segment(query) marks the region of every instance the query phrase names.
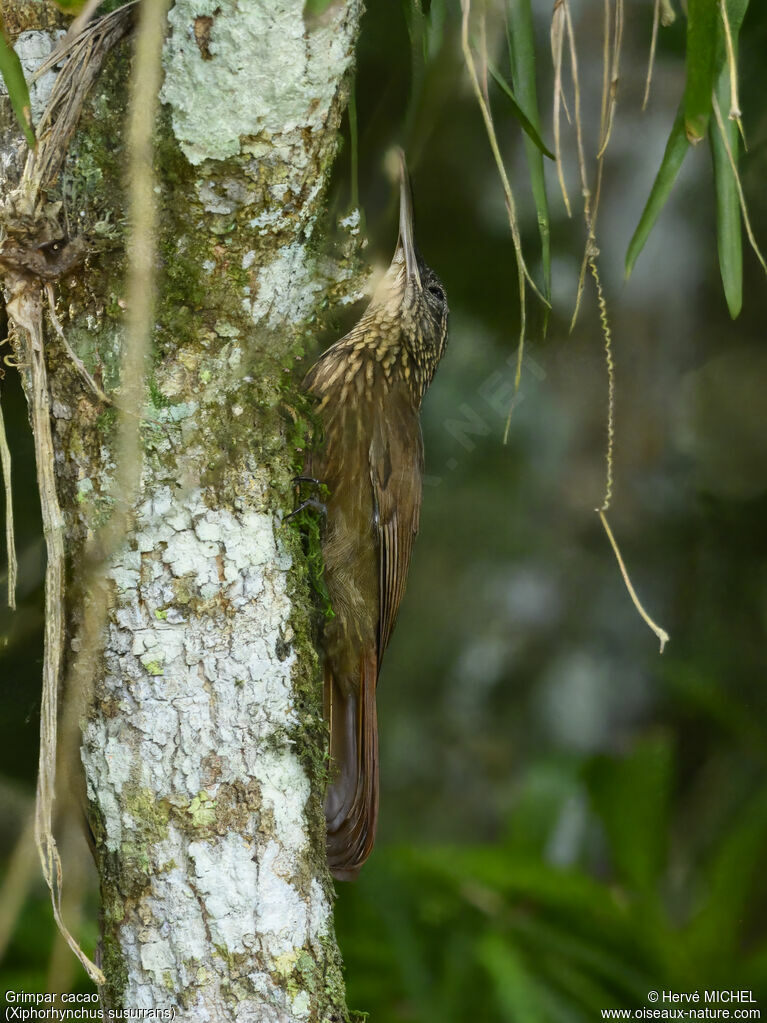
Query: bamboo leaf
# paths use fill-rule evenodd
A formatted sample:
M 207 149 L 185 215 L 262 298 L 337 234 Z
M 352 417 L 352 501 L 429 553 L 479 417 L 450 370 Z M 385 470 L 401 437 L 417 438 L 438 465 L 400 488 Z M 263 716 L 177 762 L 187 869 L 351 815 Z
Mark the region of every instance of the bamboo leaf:
M 737 38 L 749 5 L 749 0 L 728 0 L 726 7 L 729 24 L 733 39 Z M 720 49 L 717 54 L 717 70 L 721 69 L 720 62 L 725 59 Z M 723 36 L 720 30 L 719 39 L 723 41 Z
M 545 144 L 538 131 L 522 108 L 512 90 L 501 74 L 488 62 L 488 69 L 493 78 L 511 102 L 514 115 L 527 135 L 534 143 L 541 153 L 554 161 L 555 156 Z
M 741 232 L 741 212 L 736 180 L 722 135 L 716 122 L 712 121 L 709 126 L 709 137 L 713 161 L 716 198 L 717 241 L 721 278 L 730 315 L 733 320 L 739 315 L 742 305 L 743 262 Z M 724 129 L 732 158 L 737 167 L 739 141 L 739 134 L 737 122 L 728 118 L 724 120 Z M 730 98 L 729 73 L 725 66 L 720 74 L 716 92 L 719 108 L 724 111 L 728 109 Z
M 527 112 L 530 122 L 540 135 L 541 125 L 537 99 L 535 64 L 535 46 L 531 5 L 530 0 L 507 0 L 507 33 L 513 88 L 521 106 Z M 550 222 L 543 162 L 543 152 L 526 133 L 524 142 L 541 243 L 545 298 L 551 300 L 551 261 Z
M 686 53 L 686 82 L 683 102 L 685 131 L 689 141 L 696 145 L 706 134 L 711 112 L 711 100 L 716 74 L 715 60 L 719 30 L 718 4 L 711 0 L 688 0 L 688 11 Z
M 5 83 L 14 113 L 30 147 L 35 146 L 35 136 L 31 121 L 31 103 L 27 84 L 18 56 L 6 36 L 2 20 L 0 20 L 0 72 Z
M 716 123 L 709 124 L 709 138 L 713 161 L 716 198 L 718 255 L 723 286 L 730 315 L 734 319 L 738 316 L 742 306 L 742 243 L 741 210 L 736 176 L 739 152 L 739 126 L 736 120 L 724 118 L 724 137 Z M 726 7 L 727 23 L 732 51 L 730 61 L 724 21 L 720 20 L 717 40 L 716 65 L 718 76 L 716 87 L 716 99 L 720 110 L 726 113 L 738 99 L 731 94 L 737 89 L 737 45 L 738 37 L 750 0 L 728 0 Z
M 625 273 L 627 279 L 633 270 L 636 260 L 644 245 L 650 232 L 667 200 L 680 169 L 685 156 L 690 147 L 690 142 L 686 134 L 684 106 L 678 113 L 668 139 L 660 167 L 638 225 L 629 244 L 626 258 Z
M 690 144 L 699 141 L 704 136 L 696 134 L 701 127 L 704 135 L 710 119 L 714 80 L 718 76 L 717 88 L 721 88 L 721 79 L 728 72 L 735 71 L 728 66 L 724 24 L 718 4 L 710 0 L 690 0 L 688 12 L 687 59 L 687 80 L 683 100 L 670 134 L 662 162 L 646 205 L 628 248 L 626 259 L 626 278 L 630 276 L 637 258 L 670 192 Z M 727 213 L 720 212 L 723 203 L 732 203 L 724 194 L 731 185 L 737 188 L 731 166 L 728 174 L 723 171 L 717 178 L 718 222 L 724 227 L 729 279 L 725 286 L 730 312 L 739 307 L 736 282 L 738 275 L 734 261 L 734 225 L 731 206 L 727 206 Z M 750 0 L 727 0 L 727 18 L 734 48 Z M 719 135 L 715 160 L 727 159 L 724 143 Z M 713 151 L 715 125 L 710 136 Z M 737 150 L 730 141 L 731 151 L 736 154 Z M 725 226 L 721 216 L 729 216 Z

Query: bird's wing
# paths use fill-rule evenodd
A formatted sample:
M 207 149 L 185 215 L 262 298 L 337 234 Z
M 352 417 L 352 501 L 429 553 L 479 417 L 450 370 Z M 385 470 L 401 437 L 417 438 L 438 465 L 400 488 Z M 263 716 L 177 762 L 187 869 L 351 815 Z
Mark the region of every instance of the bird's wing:
M 370 472 L 374 501 L 374 523 L 378 540 L 379 562 L 379 600 L 378 659 L 379 667 L 395 625 L 398 609 L 405 591 L 413 544 L 419 525 L 423 464 L 423 445 L 418 414 L 403 386 L 402 394 L 390 394 L 385 414 L 376 416 L 370 448 Z

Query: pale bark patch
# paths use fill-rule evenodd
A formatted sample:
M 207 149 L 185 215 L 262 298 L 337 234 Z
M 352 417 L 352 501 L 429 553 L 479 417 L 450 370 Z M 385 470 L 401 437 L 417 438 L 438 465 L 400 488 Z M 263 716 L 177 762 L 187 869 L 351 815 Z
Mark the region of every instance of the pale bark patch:
M 292 561 L 280 548 L 272 515 L 253 509 L 254 495 L 240 509 L 209 508 L 200 489 L 170 503 L 170 488 L 162 487 L 140 506 L 134 539 L 112 569 L 116 593 L 106 657 L 107 671 L 99 697 L 104 706 L 117 702 L 120 714 L 101 714 L 86 727 L 83 749 L 91 796 L 101 807 L 106 849 L 137 863 L 138 889 L 127 908 L 119 939 L 130 977 L 124 1000 L 131 1006 L 155 1005 L 199 985 L 199 999 L 184 1019 L 203 1019 L 217 997 L 208 972 L 213 963 L 223 989 L 231 984 L 233 958 L 246 957 L 238 972 L 250 992 L 269 989 L 277 963 L 319 943 L 330 931 L 330 907 L 319 884 L 296 875 L 297 865 L 310 856 L 305 809 L 311 790 L 304 766 L 285 740 L 286 730 L 297 723 L 291 679 L 295 656 L 284 652 L 292 637 L 285 577 Z
M 246 152 L 284 162 L 288 178 L 293 166 L 300 172 L 307 160 L 275 153 L 272 138 L 281 135 L 281 149 L 300 148 L 303 153 L 302 131 L 322 131 L 337 92 L 339 78 L 351 61 L 350 37 L 356 23 L 343 4 L 309 34 L 303 23 L 304 0 L 276 0 L 269 4 L 238 3 L 234 0 L 176 0 L 169 19 L 172 31 L 165 45 L 163 101 L 172 105 L 174 132 L 188 160 L 195 165 L 207 159 L 223 159 Z M 212 17 L 206 46 L 210 56 L 206 58 L 194 40 L 194 23 L 201 16 Z

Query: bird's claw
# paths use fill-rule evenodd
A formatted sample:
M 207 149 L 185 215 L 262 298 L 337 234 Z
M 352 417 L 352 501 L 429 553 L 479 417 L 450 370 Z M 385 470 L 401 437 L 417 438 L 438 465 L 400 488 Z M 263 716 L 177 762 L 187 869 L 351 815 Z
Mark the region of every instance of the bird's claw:
M 326 505 L 315 497 L 311 497 L 303 501 L 290 513 L 284 517 L 283 523 L 287 522 L 296 516 L 302 511 L 307 508 L 311 508 L 320 513 L 323 517 L 327 517 L 327 509 Z M 314 477 L 306 475 L 298 475 L 293 477 L 292 482 L 297 488 L 299 496 L 302 484 L 311 484 L 312 487 L 320 489 L 320 495 L 324 496 L 322 489 L 323 485 L 322 482 Z
M 325 504 L 315 499 L 310 498 L 304 501 L 283 519 L 283 523 L 287 522 L 293 518 L 306 508 L 309 507 L 320 513 L 323 517 L 327 517 L 327 508 Z

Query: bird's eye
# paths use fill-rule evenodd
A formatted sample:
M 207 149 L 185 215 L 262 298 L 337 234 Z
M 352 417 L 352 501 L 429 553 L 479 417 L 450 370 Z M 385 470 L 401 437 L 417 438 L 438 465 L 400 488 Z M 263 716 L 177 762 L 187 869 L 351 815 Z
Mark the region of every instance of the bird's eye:
M 445 296 L 443 290 L 437 285 L 432 284 L 428 286 L 428 291 L 440 301 L 443 301 Z

